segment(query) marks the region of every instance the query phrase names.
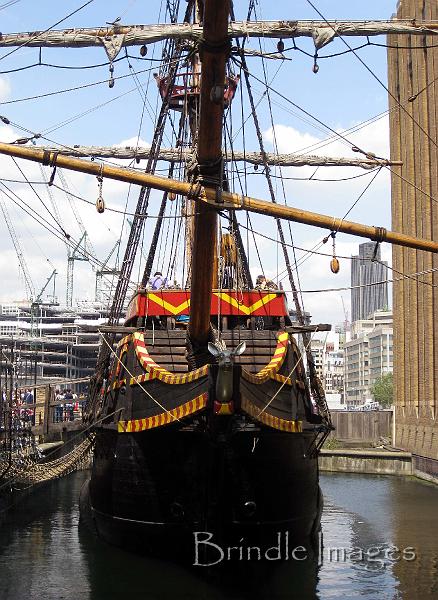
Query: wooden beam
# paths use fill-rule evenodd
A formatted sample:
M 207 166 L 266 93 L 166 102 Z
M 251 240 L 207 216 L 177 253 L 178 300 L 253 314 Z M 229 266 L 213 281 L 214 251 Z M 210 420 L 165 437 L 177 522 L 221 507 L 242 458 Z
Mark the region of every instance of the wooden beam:
M 390 34 L 411 35 L 438 35 L 438 21 L 430 21 L 393 19 L 393 20 L 349 21 L 333 21 L 328 23 L 316 20 L 309 21 L 299 20 L 245 22 L 233 22 L 228 25 L 228 36 L 232 38 L 246 38 L 259 37 L 285 40 L 302 37 L 314 38 L 315 45 L 319 48 L 327 44 L 337 36 L 351 37 L 362 36 L 373 36 Z M 184 23 L 185 24 L 169 24 L 117 26 L 29 32 L 6 34 L 0 34 L 0 47 L 14 47 L 24 45 L 28 47 L 84 47 L 103 46 L 118 36 L 121 47 L 146 45 L 168 39 L 184 39 L 190 41 L 199 42 L 202 38 L 203 29 L 200 25 Z
M 122 334 L 123 335 L 131 333 L 138 331 L 138 327 L 130 327 L 119 325 L 121 326 L 113 325 L 99 325 L 101 326 L 97 326 L 99 332 L 106 333 Z
M 289 167 L 316 166 L 333 167 L 356 167 L 369 170 L 382 166 L 402 166 L 402 161 L 373 158 L 371 153 L 368 158 L 333 157 L 299 154 L 284 154 L 266 153 L 267 163 L 271 166 Z M 39 146 L 50 152 L 59 152 L 66 156 L 104 158 L 108 158 L 124 160 L 132 159 L 143 160 L 149 158 L 150 148 L 146 147 L 109 147 L 87 146 L 75 146 L 71 147 L 65 146 L 57 147 Z M 193 162 L 193 154 L 190 149 L 170 148 L 159 150 L 158 160 L 169 162 Z M 223 157 L 225 162 L 245 162 L 255 165 L 263 165 L 263 159 L 260 152 L 248 152 L 234 151 L 232 157 L 228 155 Z
M 324 324 L 303 325 L 299 325 L 287 326 L 283 329 L 289 333 L 306 333 L 326 331 L 331 331 L 333 325 L 322 323 Z
M 229 209 L 238 210 L 245 210 L 310 225 L 330 231 L 337 231 L 377 241 L 385 241 L 390 243 L 432 252 L 438 253 L 438 242 L 417 238 L 401 233 L 383 230 L 378 227 L 359 224 L 338 218 L 296 208 L 264 201 L 259 199 L 223 191 L 219 203 L 215 189 L 206 187 L 201 190 L 198 198 L 199 204 L 209 204 L 217 210 Z M 173 192 L 183 195 L 189 195 L 193 193 L 193 186 L 189 183 L 166 178 L 130 169 L 100 164 L 93 161 L 89 161 L 68 157 L 38 149 L 8 144 L 0 143 L 0 153 L 21 158 L 48 165 L 59 167 L 138 185 L 148 186 L 157 190 Z

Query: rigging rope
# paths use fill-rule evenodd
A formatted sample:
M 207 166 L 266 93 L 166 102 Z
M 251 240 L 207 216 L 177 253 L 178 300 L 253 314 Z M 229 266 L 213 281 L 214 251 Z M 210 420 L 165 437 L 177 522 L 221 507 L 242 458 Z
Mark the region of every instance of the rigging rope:
M 67 93 L 92 87 L 104 84 L 108 84 L 108 77 L 106 79 L 81 85 L 54 91 L 26 97 L 9 100 L 5 100 L 0 103 L 3 105 L 15 104 L 27 101 L 39 99 L 61 94 Z M 133 77 L 131 71 L 130 73 L 123 75 L 113 77 L 114 81 Z M 136 74 L 138 75 L 144 73 L 150 72 L 156 67 L 149 67 L 151 68 L 139 70 Z
M 121 315 L 139 243 L 144 226 L 150 195 L 152 188 L 142 186 L 138 198 L 136 211 L 130 231 L 125 253 L 108 320 L 109 325 L 118 323 Z M 182 46 L 178 44 L 172 57 L 168 58 L 169 70 L 169 85 L 162 103 L 151 146 L 145 172 L 153 171 L 158 161 L 158 155 L 169 111 L 169 105 L 170 95 L 182 51 Z M 91 379 L 90 390 L 90 401 L 87 410 L 87 418 L 92 419 L 96 410 L 102 380 L 105 376 L 108 366 L 110 355 L 108 351 L 108 346 L 102 345 L 99 353 L 95 376 Z M 108 342 L 107 337 L 113 343 L 115 334 L 109 334 L 104 340 Z
M 19 46 L 14 48 L 9 52 L 5 54 L 0 57 L 0 61 L 4 59 L 12 54 L 16 52 L 23 47 L 29 44 L 29 42 L 36 39 L 42 35 L 48 32 L 72 16 L 76 14 L 86 7 L 91 4 L 95 0 L 89 0 L 83 4 L 73 11 L 43 31 L 38 32 L 32 36 L 26 41 Z
M 281 385 L 270 399 L 266 404 L 259 412 L 256 417 L 260 417 L 261 414 L 266 411 L 266 410 L 275 399 L 281 391 L 287 382 L 303 360 L 303 353 L 300 353 L 298 359 L 292 369 L 289 373 L 285 378 Z M 313 333 L 309 338 L 305 346 L 305 350 L 306 356 L 310 349 L 311 343 L 315 333 L 318 331 L 318 326 Z
M 99 330 L 99 334 L 106 345 L 110 353 L 128 374 L 131 378 L 135 378 L 132 372 L 128 369 L 127 365 L 122 362 L 117 354 L 109 343 L 105 335 Z M 167 409 L 151 394 L 144 387 L 141 382 L 137 382 L 138 385 L 146 395 L 150 397 L 153 402 L 161 409 L 170 415 L 173 420 L 180 422 L 179 418 L 175 416 Z M 103 418 L 107 418 L 111 415 L 107 415 Z M 115 414 L 116 410 L 111 414 Z M 121 408 L 117 410 L 122 410 Z
M 342 35 L 337 34 L 337 36 L 347 47 L 371 75 L 381 86 L 405 114 L 420 130 L 437 149 L 438 147 L 437 141 L 431 137 L 429 133 L 422 126 L 402 104 L 370 67 L 365 62 L 351 47 L 349 43 L 344 38 Z M 325 22 L 329 27 L 333 28 L 324 16 L 314 4 L 310 0 L 306 0 L 307 2 L 314 10 Z
M 74 70 L 85 70 L 105 67 L 111 65 L 110 61 L 88 65 L 63 65 L 43 62 L 40 60 L 36 63 L 34 63 L 12 69 L 0 71 L 0 75 L 5 74 L 9 74 L 23 71 L 38 67 L 44 67 L 57 69 Z M 112 64 L 129 59 L 132 60 L 136 60 L 141 62 L 160 61 L 160 59 L 145 58 L 138 56 L 134 56 L 129 54 L 118 58 L 115 58 L 112 62 Z

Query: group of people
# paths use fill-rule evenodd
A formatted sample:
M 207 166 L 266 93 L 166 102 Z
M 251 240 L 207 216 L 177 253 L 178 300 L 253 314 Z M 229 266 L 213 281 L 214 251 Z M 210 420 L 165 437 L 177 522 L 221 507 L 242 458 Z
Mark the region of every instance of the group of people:
M 15 400 L 13 400 L 13 409 L 12 413 L 15 420 L 20 421 L 22 425 L 28 424 L 35 425 L 35 406 L 28 406 L 34 404 L 34 395 L 31 389 L 26 388 L 15 392 Z M 6 392 L 2 391 L 2 399 L 3 403 L 6 403 Z
M 21 392 L 20 397 L 22 404 L 33 404 L 34 402 L 34 397 L 33 393 L 31 389 L 25 389 L 25 390 Z
M 258 275 L 256 281 L 255 289 L 266 290 L 264 289 L 273 290 L 278 290 L 279 288 L 277 284 L 273 281 L 268 279 L 263 275 Z
M 70 389 L 62 390 L 58 388 L 55 391 L 55 401 L 57 404 L 55 407 L 54 422 L 73 421 L 75 417 L 75 411 L 78 415 L 80 409 L 79 406 L 79 402 L 77 394 Z
M 169 284 L 166 276 L 165 278 L 160 271 L 157 271 L 152 278 L 150 278 L 147 285 L 148 289 L 155 290 L 164 289 L 162 288 L 171 289 L 180 289 L 180 288 L 175 279 L 172 285 Z M 256 280 L 255 289 L 258 289 L 262 290 L 266 289 L 271 290 L 278 290 L 279 286 L 273 281 L 267 278 L 263 275 L 258 275 Z
M 175 279 L 171 284 L 166 276 L 165 278 L 160 271 L 156 271 L 153 277 L 149 279 L 147 284 L 147 288 L 153 290 L 157 290 L 165 288 L 168 289 L 175 289 L 173 290 L 181 289 L 179 285 Z

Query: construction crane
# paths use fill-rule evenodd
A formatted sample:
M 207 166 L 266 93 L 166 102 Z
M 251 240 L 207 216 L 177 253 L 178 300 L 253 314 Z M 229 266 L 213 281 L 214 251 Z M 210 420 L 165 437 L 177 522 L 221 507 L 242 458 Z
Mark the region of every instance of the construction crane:
M 81 233 L 81 237 L 79 241 L 72 250 L 71 244 L 66 238 L 64 241 L 67 252 L 67 271 L 66 294 L 66 303 L 68 307 L 72 306 L 74 285 L 73 277 L 74 269 L 74 261 L 78 260 L 83 261 L 88 261 L 87 256 L 91 256 L 96 259 L 94 251 L 87 236 L 87 232 L 81 219 L 73 203 L 66 179 L 62 172 L 59 168 L 57 172 L 60 179 L 65 193 Z M 41 175 L 43 180 L 47 185 L 45 187 L 58 224 L 63 227 L 61 216 L 59 212 L 58 207 L 51 190 L 52 181 L 48 181 L 45 172 L 40 164 Z M 84 242 L 82 249 L 81 247 L 82 241 Z
M 31 301 L 30 311 L 31 321 L 31 335 L 36 335 L 37 331 L 37 319 L 38 308 L 43 304 L 42 297 L 49 284 L 53 280 L 53 302 L 49 303 L 50 305 L 54 304 L 56 278 L 57 272 L 54 268 L 38 295 L 35 298 L 35 288 L 26 263 L 22 249 L 14 228 L 6 205 L 4 201 L 3 195 L 0 195 L 0 207 L 11 238 L 24 276 L 27 299 Z
M 57 272 L 55 268 L 48 278 L 46 282 L 40 291 L 35 299 L 31 304 L 31 336 L 34 336 L 38 334 L 38 329 L 37 325 L 38 317 L 38 312 L 39 308 L 43 305 L 50 306 L 59 305 L 55 300 L 56 278 Z M 44 292 L 48 286 L 53 278 L 53 287 L 52 302 L 43 302 L 42 297 Z
M 120 271 L 115 268 L 109 268 L 108 265 L 109 261 L 117 248 L 120 244 L 120 240 L 117 240 L 104 262 L 102 264 L 100 268 L 96 270 L 96 276 L 95 299 L 98 302 L 104 302 L 105 300 L 109 300 L 109 293 L 104 299 L 103 279 L 106 275 L 110 275 L 114 276 L 119 275 Z M 112 278 L 111 281 L 112 284 Z
M 87 246 L 87 233 L 85 230 L 81 237 L 72 250 L 70 250 L 68 255 L 67 276 L 66 303 L 68 307 L 72 307 L 74 281 L 73 277 L 74 269 L 74 261 L 89 261 Z
M 32 300 L 35 295 L 35 288 L 27 266 L 21 246 L 10 218 L 8 210 L 4 201 L 3 194 L 0 194 L 0 208 L 7 226 L 11 238 L 15 249 L 24 278 L 26 294 L 28 300 Z
M 70 190 L 68 183 L 63 171 L 60 169 L 58 169 L 58 175 L 62 184 L 63 190 L 65 194 L 71 209 L 73 213 L 80 231 L 82 234 L 86 233 L 86 230 L 75 203 L 74 197 Z M 97 257 L 96 252 L 89 238 L 88 238 L 87 242 L 88 248 L 88 252 L 94 259 L 98 260 Z M 91 265 L 93 270 L 95 266 Z
M 52 293 L 53 302 L 50 304 L 56 304 L 55 301 L 56 279 L 57 272 L 55 268 L 48 278 L 46 282 L 36 298 L 34 302 L 35 303 L 40 303 L 42 299 L 42 295 L 53 278 L 53 295 Z
M 342 295 L 341 294 L 341 299 L 343 308 L 344 316 L 344 331 L 346 332 L 350 330 L 350 323 L 348 317 L 348 311 L 346 310 L 344 300 Z
M 71 306 L 73 297 L 73 266 L 74 260 L 88 260 L 87 256 L 93 258 L 97 265 L 100 263 L 95 250 L 87 236 L 87 232 L 77 209 L 66 178 L 62 170 L 58 169 L 58 173 L 63 189 L 80 231 L 84 240 L 84 247 L 85 253 L 81 257 L 74 251 L 79 250 L 78 245 L 72 253 L 69 246 L 68 251 L 67 295 L 67 306 Z M 117 241 L 110 253 L 100 268 L 97 268 L 91 263 L 92 270 L 96 270 L 95 300 L 102 302 L 106 300 L 103 297 L 103 279 L 105 275 L 110 275 L 114 276 L 120 273 L 114 268 L 107 268 L 108 262 L 121 241 Z M 106 299 L 108 301 L 109 295 Z
M 69 194 L 66 180 L 61 170 L 57 170 L 68 200 L 82 235 L 80 240 L 73 249 L 67 239 L 63 240 L 66 246 L 67 256 L 67 271 L 66 294 L 66 303 L 68 307 L 72 306 L 73 298 L 74 280 L 73 282 L 74 261 L 79 260 L 84 261 L 88 260 L 86 257 L 87 247 L 86 249 L 87 233 L 85 228 L 74 207 Z M 48 181 L 44 170 L 40 164 L 41 175 L 43 180 L 47 185 L 45 186 L 57 223 L 63 228 L 62 221 L 57 204 L 53 196 L 51 189 L 51 182 Z M 84 249 L 85 253 L 79 253 L 80 247 L 84 239 Z
M 67 252 L 67 271 L 66 294 L 66 305 L 71 308 L 73 302 L 74 280 L 74 261 L 85 261 L 90 262 L 90 257 L 98 263 L 100 262 L 90 241 L 85 227 L 77 210 L 65 176 L 62 170 L 58 168 L 57 172 L 67 199 L 81 233 L 81 238 L 73 248 L 67 239 L 64 240 Z M 120 242 L 118 241 L 99 270 L 97 270 L 91 262 L 92 270 L 96 270 L 96 300 L 103 300 L 102 291 L 103 276 L 107 275 L 118 275 L 117 269 L 106 269 L 109 260 Z M 48 180 L 42 166 L 40 165 L 41 176 L 43 181 L 48 185 L 45 186 L 54 215 L 58 224 L 63 228 L 62 219 L 57 204 L 51 190 L 51 181 Z M 52 276 L 57 277 L 52 272 Z

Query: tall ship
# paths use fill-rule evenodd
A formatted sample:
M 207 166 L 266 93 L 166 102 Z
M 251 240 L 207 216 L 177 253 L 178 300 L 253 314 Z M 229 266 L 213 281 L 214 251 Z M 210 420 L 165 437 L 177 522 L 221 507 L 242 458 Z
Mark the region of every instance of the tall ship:
M 299 324 L 292 327 L 285 292 L 262 275 L 254 282 L 236 214 L 224 194 L 230 193 L 232 174 L 224 153 L 225 137 L 240 79 L 232 62 L 228 28 L 234 12 L 229 2 L 188 2 L 182 22 L 202 31 L 202 39 L 194 44 L 184 40 L 166 42 L 160 68 L 154 76 L 162 103 L 149 158 L 150 173 L 159 159 L 165 120 L 173 121 L 176 135 L 171 149 L 185 159 L 184 167 L 178 165 L 182 184 L 189 186 L 188 192 L 165 191 L 159 215 L 170 214 L 167 206 L 178 202 L 185 236 L 182 246 L 185 257 L 181 289 L 175 289 L 173 270 L 157 271 L 157 253 L 165 221 L 157 220 L 142 278 L 129 304 L 126 320 L 122 328 L 110 322 L 93 387 L 87 419 L 98 420 L 92 473 L 82 497 L 82 513 L 89 513 L 95 530 L 109 542 L 167 556 L 173 552 L 192 557 L 196 535 L 201 543 L 213 535 L 217 544 L 233 544 L 243 539 L 260 544 L 276 540 L 276 532 L 306 540 L 317 534 L 323 501 L 318 486 L 317 452 L 332 425 L 309 348 L 311 326 L 305 326 L 296 293 Z M 310 379 L 306 375 L 302 355 L 293 333 L 304 333 Z M 128 248 L 134 249 L 141 224 L 141 216 L 132 226 Z M 212 206 L 197 202 L 208 186 L 215 193 Z M 146 209 L 147 188 L 135 214 L 142 215 Z M 177 161 L 172 161 L 169 175 L 176 173 Z M 116 291 L 115 302 L 123 299 L 122 289 Z M 176 247 L 167 264 L 176 262 Z M 290 284 L 296 287 L 289 262 Z M 122 336 L 114 349 L 114 334 Z M 178 17 L 175 9 L 171 21 Z
M 311 335 L 330 326 L 310 324 L 302 307 L 285 222 L 295 221 L 326 229 L 328 240 L 340 232 L 436 251 L 437 243 L 294 208 L 280 200 L 272 166 L 312 164 L 316 158 L 266 152 L 247 58 L 284 59 L 285 41 L 301 36 L 312 37 L 318 50 L 338 35 L 375 35 L 391 32 L 390 22 L 353 25 L 291 21 L 263 22 L 253 20 L 254 2 L 245 7 L 245 19 L 238 22 L 233 3 L 228 0 L 167 1 L 167 24 L 126 26 L 116 22 L 92 29 L 38 32 L 0 38 L 1 45 L 104 47 L 110 66 L 109 86 L 114 87 L 116 58 L 129 46 L 135 46 L 146 61 L 150 45 L 162 41 L 161 59 L 153 76 L 160 104 L 150 147 L 104 148 L 60 145 L 29 147 L 25 144 L 0 144 L 0 152 L 40 163 L 51 171 L 50 185 L 61 167 L 97 176 L 100 193 L 95 206 L 99 214 L 106 210 L 104 195 L 107 178 L 141 186 L 107 324 L 100 328 L 102 341 L 83 422 L 94 434 L 93 470 L 81 496 L 82 517 L 98 535 L 110 543 L 156 555 L 193 557 L 194 541 L 233 547 L 244 541 L 259 546 L 276 543 L 278 534 L 289 540 L 316 540 L 320 527 L 322 498 L 318 482 L 318 453 L 333 425 L 311 351 Z M 266 275 L 258 249 L 256 268 L 250 266 L 248 235 L 253 212 L 275 223 L 277 237 L 268 241 L 277 245 L 284 264 L 288 293 Z M 361 159 L 334 159 L 333 165 L 385 166 L 391 163 L 358 149 Z M 275 53 L 246 48 L 247 39 L 260 36 L 275 40 Z M 145 224 L 159 190 L 162 198 L 151 236 L 142 242 Z M 268 201 L 249 196 L 247 180 L 250 175 L 263 183 Z M 146 249 L 142 271 L 133 294 L 129 295 L 140 246 Z M 234 149 L 234 139 L 245 140 L 245 133 L 259 144 L 256 150 Z M 114 159 L 146 160 L 146 167 L 122 167 Z M 334 249 L 330 268 L 335 274 L 340 267 Z M 398 29 L 415 30 L 417 23 L 403 23 Z M 126 319 L 120 320 L 127 303 Z

